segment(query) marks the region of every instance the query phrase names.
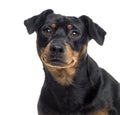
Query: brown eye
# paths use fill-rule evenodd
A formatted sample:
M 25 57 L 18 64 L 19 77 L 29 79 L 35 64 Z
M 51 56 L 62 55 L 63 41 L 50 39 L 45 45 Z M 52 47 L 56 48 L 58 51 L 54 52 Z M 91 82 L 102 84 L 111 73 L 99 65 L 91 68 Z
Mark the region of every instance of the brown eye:
M 42 29 L 42 33 L 45 35 L 49 35 L 52 34 L 52 29 L 49 27 L 44 28 Z
M 72 37 L 77 37 L 78 36 L 78 32 L 74 31 L 72 33 Z
M 79 32 L 77 31 L 72 31 L 70 37 L 73 39 L 77 39 L 79 36 Z

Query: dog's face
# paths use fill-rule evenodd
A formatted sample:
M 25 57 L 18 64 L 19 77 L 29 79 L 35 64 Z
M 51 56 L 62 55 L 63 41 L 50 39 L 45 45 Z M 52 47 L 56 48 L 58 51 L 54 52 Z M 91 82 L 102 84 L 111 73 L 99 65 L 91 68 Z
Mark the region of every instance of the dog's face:
M 37 40 L 38 52 L 43 63 L 48 66 L 52 67 L 63 68 L 74 66 L 77 62 L 78 61 L 78 57 L 84 52 L 84 53 L 86 52 L 87 42 L 87 35 L 85 40 L 84 38 L 84 28 L 85 30 L 83 23 L 77 18 L 71 17 L 67 17 L 55 14 L 51 14 L 49 15 L 48 15 L 44 23 L 40 28 L 37 33 L 38 38 Z
M 86 56 L 87 48 L 88 41 L 93 38 L 98 44 L 102 45 L 104 40 L 105 32 L 103 29 L 93 22 L 90 18 L 86 16 L 82 16 L 78 18 L 74 17 L 62 16 L 63 15 L 54 14 L 52 10 L 47 10 L 38 15 L 33 17 L 25 21 L 25 24 L 27 28 L 29 34 L 33 33 L 35 30 L 37 34 L 37 47 L 38 53 L 43 63 L 47 68 L 51 70 L 51 68 L 65 69 L 66 68 L 75 68 L 77 65 L 81 60 L 83 58 Z

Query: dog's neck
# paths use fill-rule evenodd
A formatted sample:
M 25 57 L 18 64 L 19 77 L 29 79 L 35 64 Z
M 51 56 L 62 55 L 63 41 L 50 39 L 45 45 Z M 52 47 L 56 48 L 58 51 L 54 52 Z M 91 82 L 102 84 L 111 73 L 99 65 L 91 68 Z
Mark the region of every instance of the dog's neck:
M 49 92 L 48 96 L 52 98 L 50 98 L 51 100 L 51 104 L 53 104 L 57 106 L 64 107 L 64 108 L 72 110 L 72 106 L 75 106 L 76 104 L 76 109 L 78 105 L 81 106 L 79 105 L 83 106 L 86 102 L 88 103 L 90 102 L 87 102 L 88 98 L 89 98 L 89 101 L 93 101 L 92 100 L 93 97 L 94 99 L 94 97 L 97 92 L 94 92 L 97 90 L 94 90 L 93 85 L 97 85 L 98 84 L 91 83 L 91 80 L 89 74 L 90 74 L 88 68 L 88 59 L 85 60 L 79 65 L 81 66 L 78 66 L 76 70 L 76 74 L 72 77 L 74 77 L 74 79 L 71 85 L 67 86 L 63 86 L 57 82 L 56 81 L 49 71 L 48 72 L 47 68 L 44 68 L 45 74 L 45 84 L 47 90 L 49 90 L 45 93 L 48 93 Z M 93 90 L 94 94 L 94 95 L 89 96 L 90 91 L 92 93 Z M 76 93 L 76 92 L 80 92 L 81 93 Z M 58 105 L 56 104 L 61 103 Z M 90 98 L 92 99 L 90 100 Z M 79 99 L 79 103 L 78 101 Z M 46 95 L 47 97 L 47 94 Z M 91 98 L 88 97 L 91 96 L 89 97 Z

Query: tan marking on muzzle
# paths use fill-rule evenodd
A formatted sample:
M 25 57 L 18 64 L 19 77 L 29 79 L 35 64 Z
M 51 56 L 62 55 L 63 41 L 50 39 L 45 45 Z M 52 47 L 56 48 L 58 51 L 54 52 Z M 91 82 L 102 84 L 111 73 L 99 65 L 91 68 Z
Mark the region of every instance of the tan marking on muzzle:
M 85 53 L 87 49 L 87 45 L 86 44 L 84 45 L 83 46 L 81 51 L 79 52 L 73 50 L 70 45 L 66 43 L 66 50 L 64 55 L 66 63 L 67 64 L 60 66 L 62 65 L 57 66 L 59 65 L 52 65 L 48 62 L 47 57 L 49 54 L 50 46 L 52 42 L 48 44 L 46 48 L 42 49 L 40 55 L 41 53 L 40 57 L 43 63 L 47 68 L 48 70 L 57 82 L 62 85 L 68 85 L 72 84 L 74 77 L 75 72 L 76 74 L 76 67 L 78 66 L 79 62 L 79 58 Z

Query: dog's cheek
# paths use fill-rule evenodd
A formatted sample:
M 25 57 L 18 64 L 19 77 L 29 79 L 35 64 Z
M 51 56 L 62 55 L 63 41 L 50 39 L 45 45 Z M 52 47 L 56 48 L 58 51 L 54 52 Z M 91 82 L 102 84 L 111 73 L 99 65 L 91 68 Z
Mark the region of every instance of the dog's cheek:
M 87 44 L 84 44 L 82 47 L 80 54 L 80 56 L 82 56 L 87 53 Z
M 80 52 L 78 51 L 73 50 L 70 45 L 66 43 L 66 54 L 65 55 L 67 62 L 70 61 L 72 61 L 77 62 L 80 54 Z
M 40 59 L 43 58 L 44 54 L 45 48 L 42 48 L 40 45 L 40 40 L 37 39 L 36 42 L 37 52 Z
M 46 63 L 50 63 L 48 61 L 50 57 L 50 46 L 51 46 L 51 42 L 47 45 L 45 47 L 41 47 L 37 44 L 37 51 L 38 51 L 38 54 L 41 60 L 44 63 L 44 60 Z M 38 42 L 37 42 L 38 43 Z
M 45 49 L 44 48 L 40 49 L 38 47 L 37 51 L 38 49 L 38 55 L 41 60 L 41 62 L 44 57 L 44 51 Z
M 75 62 L 75 66 L 76 66 L 80 63 L 81 63 L 82 60 L 83 62 L 83 58 L 84 60 L 87 55 L 87 44 L 83 44 L 80 51 L 77 51 L 73 50 L 68 44 L 66 48 L 67 50 L 66 58 L 68 58 L 68 61 L 70 57 L 71 59 L 72 60 Z

